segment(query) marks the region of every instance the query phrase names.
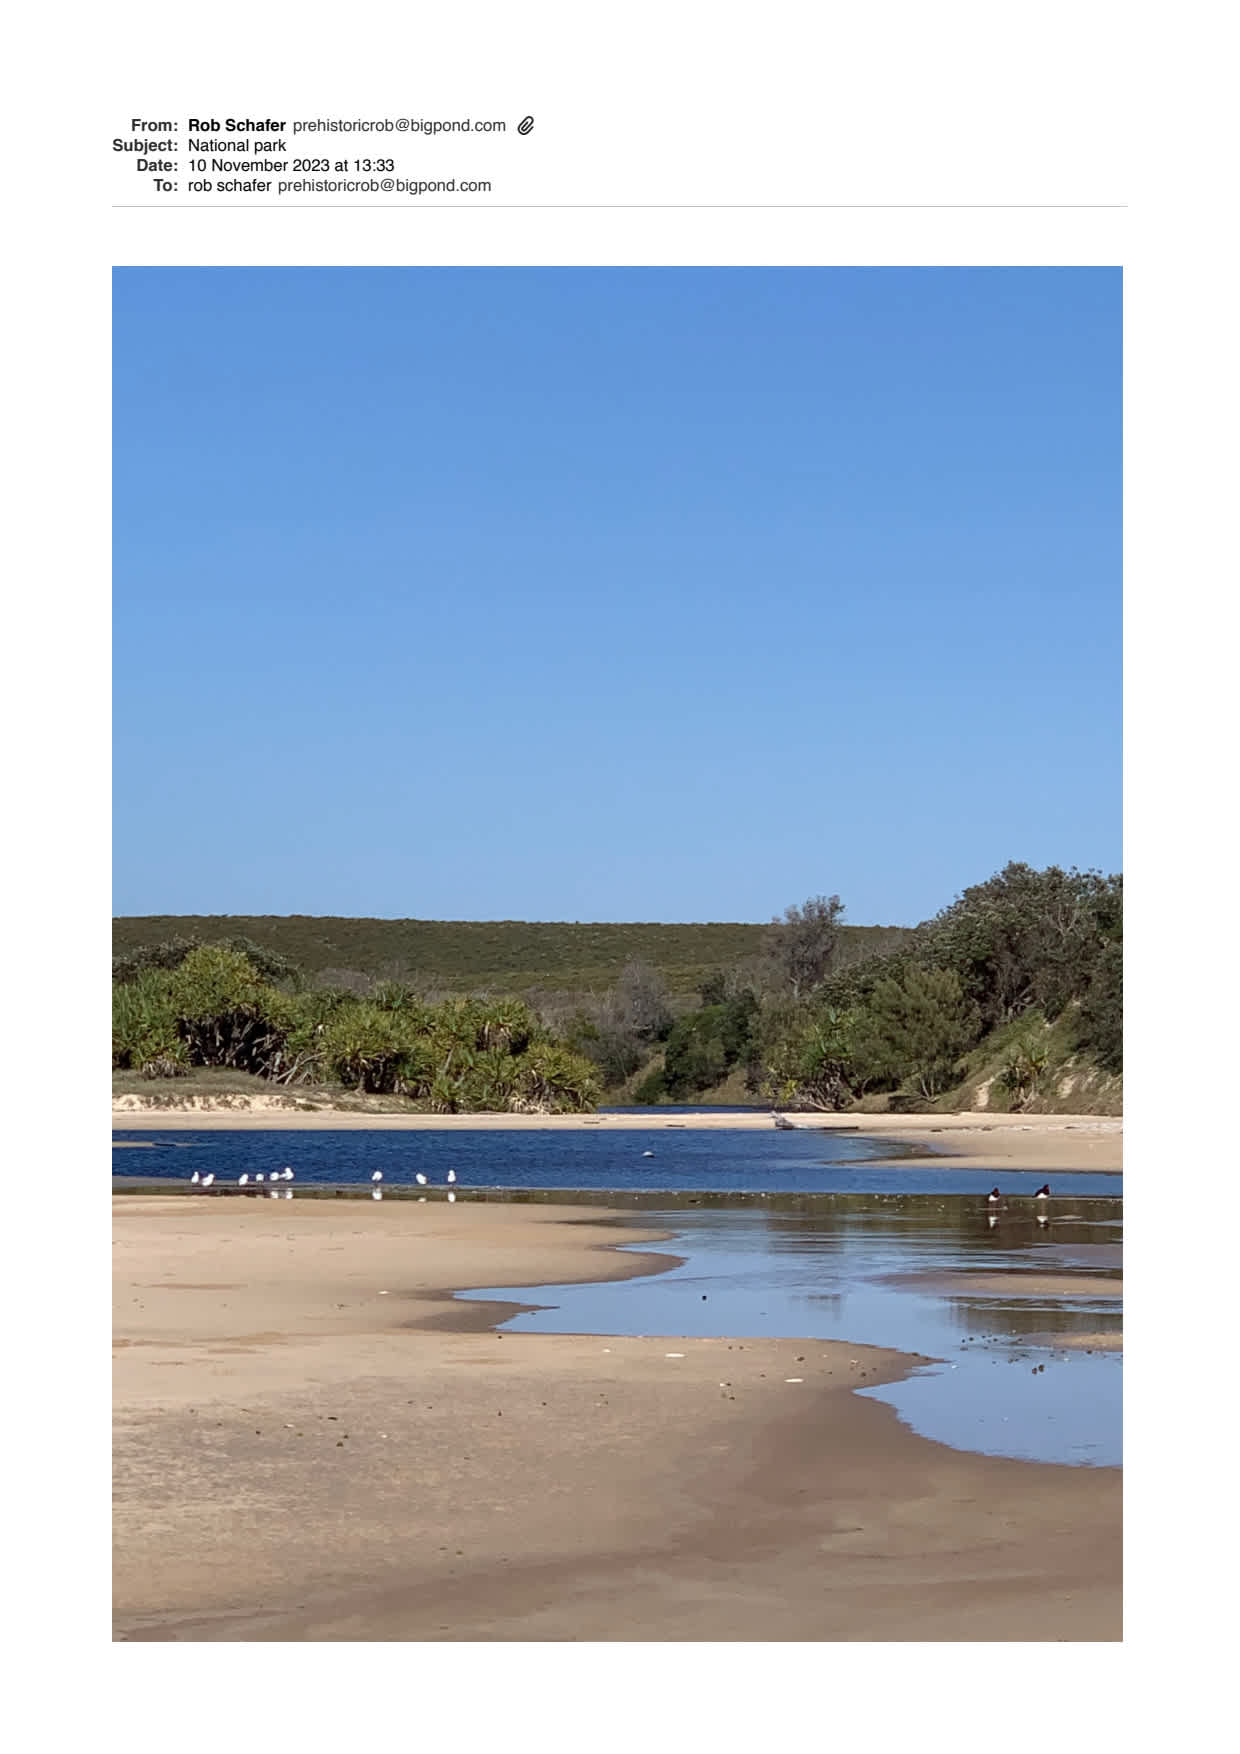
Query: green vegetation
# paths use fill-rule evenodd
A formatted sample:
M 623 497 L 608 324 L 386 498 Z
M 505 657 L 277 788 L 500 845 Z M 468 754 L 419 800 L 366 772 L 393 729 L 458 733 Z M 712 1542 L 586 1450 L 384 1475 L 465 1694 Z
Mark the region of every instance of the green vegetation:
M 360 991 L 376 978 L 394 978 L 432 993 L 527 992 L 546 988 L 572 994 L 603 993 L 617 982 L 627 964 L 637 963 L 658 971 L 672 994 L 687 999 L 713 973 L 732 970 L 764 954 L 767 928 L 759 923 L 653 924 L 629 923 L 458 922 L 295 916 L 141 916 L 113 920 L 113 952 L 117 970 L 127 979 L 140 955 L 150 959 L 162 946 L 173 956 L 198 943 L 224 943 L 244 951 L 269 979 L 262 957 L 296 969 L 311 983 L 322 981 Z M 908 936 L 907 928 L 843 926 L 840 935 L 840 957 L 847 962 L 890 949 Z
M 660 1065 L 651 1068 L 634 1092 L 634 1100 L 639 1103 L 684 1102 L 723 1082 L 734 1068 L 742 1063 L 751 1042 L 759 1005 L 753 990 L 745 989 L 714 1004 L 706 1004 L 676 1021 L 668 1033 Z
M 397 982 L 382 983 L 365 999 L 334 989 L 295 990 L 299 980 L 282 987 L 264 980 L 246 955 L 223 944 L 192 948 L 169 968 L 156 959 L 141 964 L 131 978 L 114 982 L 112 1070 L 137 1073 L 149 1078 L 175 1078 L 191 1068 L 227 1068 L 284 1088 L 333 1081 L 364 1095 L 396 1096 L 430 1112 L 512 1111 L 542 1113 L 572 1112 L 593 1106 L 601 1089 L 592 1065 L 551 1036 L 521 1000 L 453 999 L 434 1007 Z
M 762 925 L 545 925 L 245 918 L 114 921 L 114 1072 L 150 1081 L 214 1068 L 286 1089 L 346 1089 L 354 1102 L 388 1101 L 440 1112 L 494 1109 L 565 1113 L 608 1099 L 641 1103 L 746 1100 L 801 1109 L 986 1107 L 1030 1111 L 1067 1105 L 1098 1113 L 1118 1110 L 1122 1091 L 1122 877 L 1011 864 L 917 928 L 849 928 L 839 896 L 816 896 Z
M 1077 1095 L 1082 1102 L 1118 1107 L 1122 1066 L 1122 877 L 1013 864 L 984 883 L 972 887 L 891 953 L 830 971 L 809 993 L 788 993 L 768 1009 L 757 1042 L 750 1080 L 774 1102 L 810 1108 L 839 1108 L 883 1096 L 887 1107 L 987 1106 L 1034 1111 Z M 980 1081 L 969 1080 L 982 1065 L 989 1067 Z
M 981 1031 L 978 1005 L 966 997 L 960 979 L 952 969 L 921 965 L 912 961 L 898 974 L 876 980 L 867 1005 L 854 1014 L 852 1056 L 867 1083 L 879 1080 L 895 1083 L 906 1077 L 913 1079 L 922 1096 L 931 1100 L 954 1082 L 962 1055 L 978 1041 Z
M 742 973 L 703 984 L 700 1009 L 678 1019 L 658 1055 L 629 1083 L 625 1095 L 638 1102 L 762 1099 L 778 1107 L 825 1110 L 987 1107 L 1031 1112 L 1059 1107 L 1114 1113 L 1122 1104 L 1122 878 L 1012 864 L 903 937 L 888 953 L 846 962 L 842 955 L 839 899 L 818 897 L 772 921 L 765 955 Z

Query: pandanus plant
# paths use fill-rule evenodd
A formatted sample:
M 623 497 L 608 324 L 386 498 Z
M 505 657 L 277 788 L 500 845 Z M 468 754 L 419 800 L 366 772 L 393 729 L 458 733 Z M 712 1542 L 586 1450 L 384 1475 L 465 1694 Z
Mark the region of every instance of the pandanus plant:
M 112 1061 L 115 1070 L 137 1070 L 149 1076 L 172 1076 L 188 1069 L 189 1057 L 186 1044 L 178 1035 L 175 1016 L 169 1000 L 167 975 L 162 971 L 149 970 L 128 983 L 115 985 L 113 989 Z
M 1008 1095 L 1014 1110 L 1021 1110 L 1035 1096 L 1049 1060 L 1049 1051 L 1046 1044 L 1027 1039 L 1015 1046 L 997 1080 L 1000 1086 Z
M 543 1113 L 575 1112 L 594 1106 L 600 1093 L 596 1072 L 590 1062 L 551 1042 L 536 1042 L 517 1063 L 517 1073 L 513 1088 L 514 1097 L 523 1108 Z

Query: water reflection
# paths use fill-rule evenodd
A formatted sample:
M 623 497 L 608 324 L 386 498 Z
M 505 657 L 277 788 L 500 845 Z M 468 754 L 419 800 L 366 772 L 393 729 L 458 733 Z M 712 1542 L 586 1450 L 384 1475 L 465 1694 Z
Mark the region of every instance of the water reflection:
M 512 1319 L 512 1330 L 710 1337 L 775 1336 L 850 1340 L 926 1355 L 936 1360 L 902 1383 L 862 1392 L 885 1401 L 921 1434 L 954 1446 L 1037 1460 L 1105 1465 L 1121 1460 L 1121 1355 L 1079 1344 L 1082 1336 L 1118 1336 L 1121 1320 L 1119 1268 L 1122 1219 L 1118 1200 L 1078 1199 L 1069 1214 L 1038 1226 L 1035 1214 L 1002 1212 L 994 1229 L 976 1198 L 834 1195 L 731 1204 L 643 1203 L 642 1220 L 665 1225 L 676 1239 L 657 1247 L 685 1258 L 673 1271 L 616 1284 L 519 1288 L 517 1296 L 543 1307 Z
M 1123 1314 L 1119 1308 L 1067 1303 L 1058 1300 L 1005 1302 L 1000 1298 L 961 1297 L 949 1295 L 945 1300 L 947 1316 L 969 1341 L 983 1337 L 996 1337 L 1027 1340 L 1033 1337 L 1082 1334 L 1121 1334 Z

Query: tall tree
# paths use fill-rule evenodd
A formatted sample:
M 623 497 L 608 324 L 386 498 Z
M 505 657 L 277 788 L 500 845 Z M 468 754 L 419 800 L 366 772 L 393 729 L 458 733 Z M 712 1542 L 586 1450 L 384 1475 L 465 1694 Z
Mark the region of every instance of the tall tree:
M 766 955 L 776 988 L 791 994 L 794 999 L 805 997 L 821 985 L 829 973 L 838 948 L 844 907 L 838 894 L 828 897 L 819 895 L 810 898 L 801 906 L 788 906 L 782 915 L 773 919 L 766 933 Z
M 911 964 L 901 978 L 877 981 L 866 1009 L 857 1015 L 853 1049 L 859 1065 L 868 1067 L 875 1076 L 893 1079 L 915 1077 L 923 1097 L 932 1099 L 954 1082 L 961 1057 L 979 1040 L 982 1024 L 978 1006 L 964 991 L 954 971 Z

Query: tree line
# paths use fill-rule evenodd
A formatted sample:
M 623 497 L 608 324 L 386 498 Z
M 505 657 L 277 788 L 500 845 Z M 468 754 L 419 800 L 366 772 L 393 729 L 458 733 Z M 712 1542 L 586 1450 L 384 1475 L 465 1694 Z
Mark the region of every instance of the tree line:
M 309 977 L 289 959 L 241 937 L 206 945 L 179 937 L 114 958 L 113 1066 L 153 1077 L 174 1077 L 200 1066 L 229 1067 L 283 1085 L 338 1083 L 362 1092 L 394 1095 L 436 1112 L 503 1110 L 570 1112 L 591 1107 L 605 1096 L 645 1103 L 692 1101 L 731 1079 L 752 1100 L 790 1108 L 837 1109 L 880 1095 L 894 1106 L 931 1104 L 959 1083 L 964 1059 L 998 1029 L 1008 1043 L 999 1082 L 1013 1108 L 1036 1097 L 1047 1064 L 1046 1025 L 1056 1024 L 1075 1052 L 1110 1074 L 1122 1072 L 1122 877 L 1012 863 L 878 954 L 866 954 L 844 925 L 840 896 L 815 896 L 771 919 L 751 956 L 702 977 L 694 1001 L 672 991 L 656 968 L 633 959 L 601 994 L 531 988 L 524 996 L 445 997 L 413 979 Z
M 815 896 L 770 921 L 760 956 L 702 982 L 698 1006 L 675 1017 L 653 971 L 634 967 L 604 1002 L 566 1022 L 565 1033 L 578 1051 L 593 1059 L 606 1086 L 619 1085 L 661 1048 L 661 1058 L 630 1090 L 636 1102 L 688 1101 L 740 1074 L 747 1095 L 779 1107 L 838 1110 L 869 1096 L 885 1095 L 893 1104 L 929 1105 L 959 1083 L 965 1058 L 996 1031 L 1017 1023 L 998 1079 L 1011 1107 L 1022 1107 L 1037 1094 L 1048 1062 L 1045 1025 L 1059 1024 L 1074 1053 L 1107 1073 L 1122 1073 L 1122 876 L 1012 863 L 909 933 L 895 951 L 851 960 L 841 954 L 843 904 L 838 896 Z

